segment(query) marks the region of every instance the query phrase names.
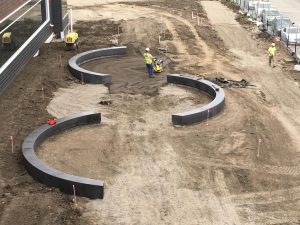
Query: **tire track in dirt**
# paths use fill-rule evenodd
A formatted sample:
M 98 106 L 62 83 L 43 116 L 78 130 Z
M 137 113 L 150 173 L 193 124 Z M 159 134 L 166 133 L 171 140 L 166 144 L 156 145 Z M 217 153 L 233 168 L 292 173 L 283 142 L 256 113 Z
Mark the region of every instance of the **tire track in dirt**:
M 230 195 L 231 200 L 237 205 L 266 204 L 281 202 L 284 202 L 288 200 L 296 201 L 294 200 L 300 199 L 300 187 L 295 187 L 291 188 L 272 191 L 258 192 L 241 194 L 235 195 Z
M 217 170 L 215 174 L 215 182 L 217 185 L 217 190 L 220 192 L 221 196 L 220 200 L 219 200 L 222 204 L 223 207 L 222 207 L 226 212 L 226 216 L 224 222 L 225 224 L 229 223 L 230 224 L 241 224 L 238 213 L 235 207 L 235 206 L 229 197 L 230 195 L 225 180 L 223 172 L 219 170 Z
M 203 53 L 205 57 L 201 57 L 197 56 L 198 60 L 201 64 L 203 66 L 207 66 L 213 63 L 214 59 L 214 51 L 211 49 L 209 47 L 201 38 L 198 33 L 194 25 L 186 19 L 182 17 L 167 13 L 163 12 L 160 12 L 160 15 L 164 16 L 166 25 L 172 34 L 176 39 L 177 46 L 179 50 L 183 50 L 183 51 L 186 55 L 187 58 L 190 58 L 190 55 L 187 50 L 188 48 L 180 39 L 178 34 L 175 29 L 175 25 L 171 23 L 172 22 L 166 19 L 167 18 L 172 18 L 182 23 L 188 27 L 189 31 L 193 34 L 195 41 L 195 45 L 199 47 Z
M 184 161 L 193 163 L 196 165 L 202 165 L 210 167 L 223 168 L 229 168 L 240 169 L 249 170 L 257 172 L 270 174 L 281 175 L 296 176 L 300 176 L 300 167 L 298 166 L 291 167 L 289 166 L 283 166 L 265 165 L 247 164 L 224 162 L 223 160 L 219 159 L 211 158 L 200 156 L 196 154 L 192 155 L 192 153 L 188 153 L 193 157 L 189 159 L 183 159 Z

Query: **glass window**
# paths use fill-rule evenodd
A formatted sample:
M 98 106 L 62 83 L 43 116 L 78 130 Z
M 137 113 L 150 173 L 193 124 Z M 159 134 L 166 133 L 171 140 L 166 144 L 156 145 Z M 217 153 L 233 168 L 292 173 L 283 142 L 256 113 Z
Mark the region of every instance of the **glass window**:
M 25 42 L 41 25 L 43 23 L 42 18 L 42 5 L 40 0 L 32 0 L 25 6 L 16 12 L 0 24 L 0 38 L 1 36 L 0 45 L 0 67 L 22 46 Z

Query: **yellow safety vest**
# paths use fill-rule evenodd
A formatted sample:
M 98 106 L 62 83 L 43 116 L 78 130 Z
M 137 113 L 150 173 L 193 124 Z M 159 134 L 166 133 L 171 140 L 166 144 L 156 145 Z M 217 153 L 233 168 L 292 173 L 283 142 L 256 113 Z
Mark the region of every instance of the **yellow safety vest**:
M 145 54 L 144 52 L 144 57 L 146 65 L 147 64 L 152 64 L 152 59 L 151 54 L 146 52 Z
M 276 51 L 276 47 L 270 47 L 268 50 L 269 56 L 275 56 Z

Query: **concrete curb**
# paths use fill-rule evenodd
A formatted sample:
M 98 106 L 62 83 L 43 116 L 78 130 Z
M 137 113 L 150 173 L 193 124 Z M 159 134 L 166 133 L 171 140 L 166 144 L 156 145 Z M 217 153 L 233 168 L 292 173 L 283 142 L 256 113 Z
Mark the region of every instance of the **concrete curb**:
M 225 94 L 222 88 L 215 84 L 209 81 L 192 76 L 176 74 L 167 75 L 167 79 L 168 83 L 172 83 L 177 84 L 184 85 L 196 88 L 207 93 L 214 98 L 212 102 L 202 107 L 189 111 L 181 113 L 173 114 L 172 117 L 172 121 L 174 125 L 187 125 L 195 123 L 200 122 L 214 116 L 220 112 L 224 108 L 225 100 Z
M 50 125 L 46 124 L 33 131 L 24 141 L 22 147 L 22 152 L 24 160 L 24 165 L 28 173 L 37 181 L 51 187 L 55 187 L 68 194 L 73 194 L 73 184 L 75 187 L 76 195 L 86 197 L 93 199 L 103 198 L 104 192 L 104 182 L 100 180 L 96 180 L 72 175 L 64 173 L 49 166 L 38 158 L 35 151 L 42 142 L 54 135 L 75 127 L 84 125 L 100 123 L 101 121 L 101 114 L 92 112 L 83 112 L 59 119 L 55 125 Z
M 121 46 L 123 47 L 119 47 L 105 48 L 93 50 L 81 53 L 76 55 L 69 60 L 69 69 L 72 75 L 78 79 L 86 83 L 99 84 L 105 84 L 110 83 L 112 82 L 112 78 L 110 74 L 106 74 L 98 73 L 81 68 L 80 65 L 86 62 L 97 59 L 97 58 L 115 56 L 122 55 L 126 55 L 127 53 L 127 47 L 125 46 Z

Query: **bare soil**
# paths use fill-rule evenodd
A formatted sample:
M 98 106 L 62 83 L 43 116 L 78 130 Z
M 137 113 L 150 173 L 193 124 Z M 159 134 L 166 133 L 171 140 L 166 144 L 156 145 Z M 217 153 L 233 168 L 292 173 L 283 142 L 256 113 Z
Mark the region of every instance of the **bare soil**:
M 84 67 L 97 71 L 112 73 L 114 82 L 109 88 L 103 85 L 83 85 L 71 78 L 66 67 L 66 61 L 77 52 L 64 52 L 60 43 L 44 46 L 41 56 L 32 60 L 5 94 L 0 97 L 1 110 L 0 117 L 1 121 L 0 188 L 1 197 L 0 214 L 0 224 L 181 224 L 300 224 L 300 208 L 299 125 L 299 84 L 294 80 L 295 74 L 288 71 L 289 67 L 281 62 L 288 54 L 278 45 L 277 68 L 268 68 L 266 50 L 271 41 L 259 38 L 256 31 L 245 29 L 235 20 L 235 14 L 217 1 L 172 0 L 158 1 L 81 1 L 73 0 L 76 25 L 82 39 L 80 51 L 109 46 L 119 33 L 118 42 L 130 48 L 128 57 L 103 59 L 87 63 Z M 78 128 L 46 140 L 38 151 L 40 157 L 54 167 L 73 174 L 105 180 L 105 196 L 103 200 L 77 199 L 77 209 L 66 195 L 35 182 L 24 170 L 21 163 L 20 146 L 25 136 L 51 116 L 60 117 L 77 112 L 92 110 L 103 113 L 102 124 Z M 154 55 L 158 55 L 168 61 L 167 72 L 178 72 L 210 77 L 219 76 L 235 80 L 246 79 L 257 87 L 242 89 L 225 89 L 226 103 L 224 111 L 217 116 L 202 123 L 183 127 L 172 127 L 171 114 L 206 104 L 211 98 L 196 90 L 174 85 L 166 85 L 166 72 L 152 80 L 148 78 L 141 54 L 146 46 L 150 47 Z M 191 9 L 199 12 L 202 18 L 200 26 L 191 17 Z M 11 154 L 9 134 L 14 134 L 16 139 L 15 152 Z M 167 46 L 168 52 L 164 55 L 156 50 Z M 158 34 L 164 35 L 164 30 L 167 35 L 158 44 Z M 98 104 L 104 100 L 111 100 L 111 105 Z M 60 67 L 59 57 L 61 53 L 64 68 Z M 42 100 L 41 86 L 46 90 Z
M 166 76 L 168 69 L 165 65 L 163 73 L 157 73 L 155 79 L 148 79 L 148 74 L 144 72 L 146 68 L 143 60 L 141 60 L 141 53 L 137 53 L 131 54 L 130 53 L 126 56 L 122 57 L 111 57 L 104 59 L 92 61 L 81 65 L 82 67 L 91 71 L 107 74 L 111 74 L 113 78 L 112 82 L 109 86 L 109 93 L 113 94 L 118 93 L 138 94 L 153 95 L 157 95 L 159 91 L 159 88 L 167 84 L 166 80 Z

